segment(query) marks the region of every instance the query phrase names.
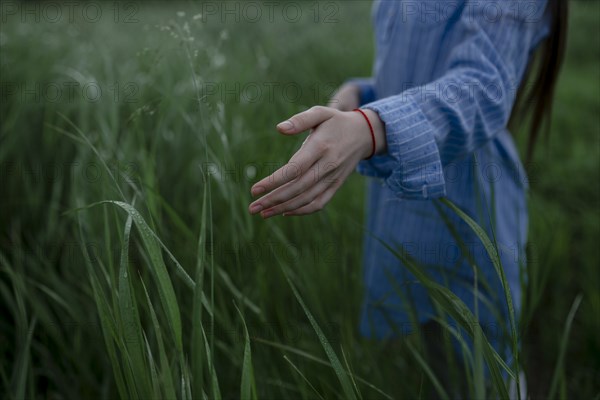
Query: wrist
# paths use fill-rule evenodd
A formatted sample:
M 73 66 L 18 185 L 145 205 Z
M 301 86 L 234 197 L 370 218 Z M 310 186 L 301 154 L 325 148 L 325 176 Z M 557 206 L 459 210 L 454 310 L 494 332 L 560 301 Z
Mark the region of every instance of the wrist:
M 352 140 L 355 145 L 356 152 L 361 160 L 369 158 L 373 152 L 373 143 L 372 138 L 368 124 L 365 119 L 364 115 L 355 110 L 347 112 L 348 115 L 351 119 L 352 129 L 355 133 L 355 136 Z
M 375 138 L 375 155 L 379 155 L 384 154 L 387 150 L 387 142 L 386 137 L 385 126 L 384 122 L 380 119 L 379 115 L 376 111 L 369 109 L 361 109 L 369 119 L 372 127 Z

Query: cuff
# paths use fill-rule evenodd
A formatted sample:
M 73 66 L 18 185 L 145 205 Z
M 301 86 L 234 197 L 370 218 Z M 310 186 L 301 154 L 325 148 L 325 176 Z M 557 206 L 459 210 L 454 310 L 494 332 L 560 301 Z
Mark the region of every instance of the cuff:
M 445 195 L 445 183 L 441 161 L 432 126 L 416 102 L 409 96 L 402 94 L 391 98 L 386 98 L 362 106 L 362 108 L 370 109 L 378 113 L 385 126 L 387 143 L 387 153 L 360 162 L 357 167 L 358 172 L 365 175 L 384 179 L 386 185 L 399 197 L 409 199 L 428 199 L 441 197 Z

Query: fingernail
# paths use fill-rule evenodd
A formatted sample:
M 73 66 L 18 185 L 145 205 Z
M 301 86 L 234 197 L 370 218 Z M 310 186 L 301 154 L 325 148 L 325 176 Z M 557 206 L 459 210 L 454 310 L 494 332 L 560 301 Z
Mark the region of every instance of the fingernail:
M 270 217 L 275 214 L 273 210 L 267 210 L 263 212 L 262 211 L 261 216 L 265 219 Z
M 262 210 L 263 208 L 264 207 L 260 204 L 253 204 L 255 205 L 251 205 L 250 209 L 250 213 L 254 214 Z
M 294 126 L 292 122 L 288 120 L 282 122 L 277 125 L 277 128 L 281 130 L 287 131 L 291 130 Z
M 262 194 L 265 190 L 266 189 L 262 186 L 258 186 L 251 189 L 251 192 L 252 196 L 256 196 Z

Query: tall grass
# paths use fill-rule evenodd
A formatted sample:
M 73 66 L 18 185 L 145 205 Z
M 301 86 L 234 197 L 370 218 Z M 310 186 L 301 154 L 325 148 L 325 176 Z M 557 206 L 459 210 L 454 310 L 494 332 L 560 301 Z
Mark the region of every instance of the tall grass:
M 349 76 L 369 75 L 372 51 L 371 39 L 354 28 L 369 13 L 369 2 L 339 3 L 336 24 L 315 23 L 312 17 L 296 23 L 203 22 L 200 6 L 190 4 L 141 6 L 133 24 L 115 23 L 112 15 L 93 24 L 78 16 L 76 21 L 19 23 L 19 18 L 8 18 L 0 29 L 2 101 L 0 107 L 0 160 L 2 167 L 0 259 L 0 318 L 1 390 L 10 398 L 411 398 L 455 395 L 440 384 L 416 332 L 396 347 L 359 337 L 357 330 L 361 299 L 362 178 L 353 175 L 324 213 L 300 219 L 255 220 L 246 213 L 251 183 L 288 158 L 303 138 L 274 138 L 273 125 L 283 117 L 326 100 L 330 90 Z M 505 328 L 510 333 L 513 363 L 495 350 L 477 322 L 479 316 L 445 287 L 435 282 L 400 248 L 384 243 L 427 288 L 440 313 L 439 321 L 462 350 L 463 364 L 448 365 L 466 379 L 469 397 L 508 397 L 508 379 L 518 379 L 522 361 L 535 395 L 590 397 L 598 393 L 598 321 L 591 317 L 600 305 L 594 282 L 598 225 L 590 216 L 597 215 L 598 191 L 585 185 L 598 180 L 598 154 L 588 150 L 598 139 L 598 126 L 593 122 L 600 100 L 585 79 L 596 80 L 597 53 L 585 51 L 589 38 L 573 32 L 554 124 L 558 133 L 580 131 L 568 144 L 551 142 L 545 158 L 561 157 L 561 166 L 537 160 L 546 174 L 532 173 L 532 224 L 528 281 L 521 324 L 517 324 L 494 240 L 460 209 L 448 202 L 439 203 L 440 216 L 457 215 L 477 234 L 494 264 L 511 320 Z M 250 101 L 206 90 L 227 83 L 290 82 L 304 89 L 296 100 L 275 91 L 274 100 Z M 51 100 L 40 91 L 37 98 L 21 89 L 74 83 L 102 87 L 102 96 L 92 99 L 78 91 L 72 99 Z M 597 4 L 574 2 L 576 26 L 597 27 Z M 579 195 L 576 203 L 554 190 L 557 180 Z M 322 38 L 343 36 L 354 48 L 332 47 Z M 459 326 L 445 322 L 450 315 Z

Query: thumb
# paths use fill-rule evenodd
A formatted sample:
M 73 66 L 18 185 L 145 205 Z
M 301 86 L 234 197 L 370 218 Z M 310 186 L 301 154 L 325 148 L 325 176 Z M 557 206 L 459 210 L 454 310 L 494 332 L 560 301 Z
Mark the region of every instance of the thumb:
M 277 128 L 281 133 L 290 135 L 297 134 L 315 127 L 325 121 L 331 118 L 334 114 L 335 110 L 331 108 L 320 106 L 314 106 L 308 110 L 297 114 L 287 120 L 282 122 L 277 125 Z

